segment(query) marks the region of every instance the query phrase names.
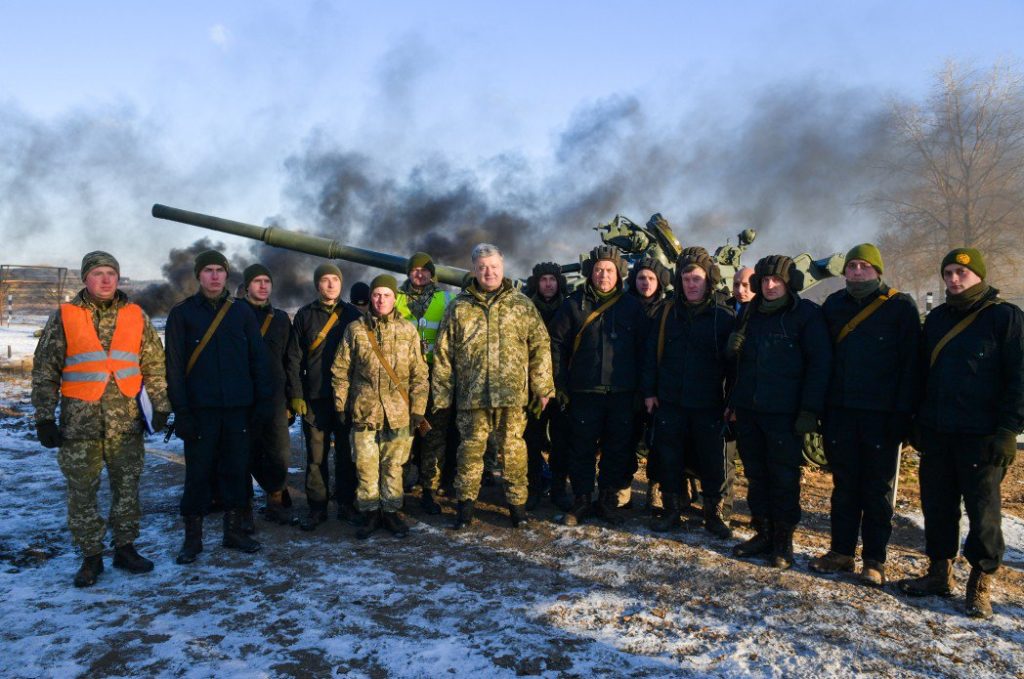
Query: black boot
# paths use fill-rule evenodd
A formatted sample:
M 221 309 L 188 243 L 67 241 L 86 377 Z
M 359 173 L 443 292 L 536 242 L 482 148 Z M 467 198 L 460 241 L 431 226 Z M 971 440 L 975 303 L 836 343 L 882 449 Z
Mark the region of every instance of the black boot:
M 313 531 L 320 523 L 327 521 L 327 510 L 325 506 L 318 506 L 310 505 L 300 522 L 300 528 L 304 531 Z
M 755 533 L 751 538 L 734 546 L 732 551 L 735 556 L 743 558 L 757 555 L 771 553 L 773 544 L 771 523 L 767 518 L 761 517 L 752 517 L 752 523 Z
M 149 572 L 153 570 L 154 566 L 153 562 L 139 555 L 132 542 L 124 545 L 116 547 L 113 562 L 114 567 L 120 569 L 136 574 Z
M 338 520 L 355 526 L 361 515 L 361 514 L 352 502 L 338 502 L 337 516 Z
M 562 524 L 568 526 L 576 526 L 582 523 L 587 518 L 593 514 L 593 503 L 590 494 L 576 495 L 573 504 L 563 516 L 561 520 Z
M 367 539 L 382 526 L 381 511 L 376 509 L 361 513 L 363 517 L 362 526 L 356 532 L 356 538 L 363 540 Z
M 240 510 L 241 514 L 241 531 L 247 535 L 252 535 L 256 533 L 256 527 L 254 519 L 252 504 L 252 498 L 249 498 L 245 507 Z
M 286 506 L 285 499 L 285 494 L 282 490 L 275 493 L 271 493 L 267 498 L 267 503 L 263 513 L 263 519 L 283 525 L 291 525 L 295 522 L 295 518 L 290 506 L 290 501 Z
M 606 489 L 600 491 L 598 501 L 594 507 L 594 515 L 603 519 L 614 527 L 623 524 L 624 518 L 619 511 L 618 506 L 618 491 Z
M 102 554 L 91 555 L 84 557 L 81 565 L 74 577 L 74 586 L 80 588 L 88 587 L 95 584 L 99 575 L 104 569 Z
M 713 504 L 705 500 L 704 509 L 704 525 L 706 530 L 721 539 L 728 539 L 732 537 L 732 531 L 726 522 L 723 515 L 723 500 L 719 500 Z
M 791 568 L 794 562 L 793 543 L 793 537 L 796 526 L 780 523 L 775 523 L 773 528 L 772 557 L 771 564 L 773 567 L 785 570 Z
M 951 596 L 955 585 L 954 575 L 952 565 L 952 560 L 946 559 L 935 559 L 930 561 L 927 573 L 921 577 L 905 580 L 900 583 L 900 588 L 903 592 L 915 596 L 935 595 L 944 596 Z
M 428 488 L 423 488 L 422 495 L 420 502 L 421 509 L 428 515 L 437 515 L 441 514 L 441 507 L 434 497 L 434 494 L 432 490 Z
M 514 505 L 510 504 L 509 508 L 511 524 L 513 528 L 525 527 L 529 523 L 529 518 L 526 505 Z
M 227 548 L 237 549 L 246 553 L 255 553 L 261 549 L 261 543 L 253 539 L 249 536 L 245 534 L 242 528 L 242 509 L 227 509 L 224 513 L 222 545 Z
M 474 500 L 466 500 L 464 501 L 458 501 L 456 516 L 451 528 L 454 530 L 461 530 L 462 528 L 470 526 L 473 522 Z
M 527 500 L 525 504 L 525 509 L 528 511 L 532 511 L 536 509 L 539 505 L 543 496 L 539 493 L 535 492 L 528 494 Z
M 567 492 L 565 480 L 553 480 L 549 495 L 552 503 L 559 509 L 563 511 L 569 511 L 573 504 L 573 496 Z
M 203 551 L 203 545 L 202 541 L 203 533 L 203 517 L 197 515 L 183 517 L 185 532 L 185 536 L 183 545 L 176 558 L 176 564 L 188 564 L 194 562 L 199 554 Z
M 672 493 L 662 493 L 661 497 L 662 503 L 662 510 L 661 515 L 652 519 L 650 523 L 651 530 L 658 532 L 667 532 L 681 525 L 681 521 L 682 499 L 680 495 Z
M 404 538 L 408 533 L 408 526 L 401 518 L 397 512 L 383 512 L 383 523 L 386 529 L 398 538 Z

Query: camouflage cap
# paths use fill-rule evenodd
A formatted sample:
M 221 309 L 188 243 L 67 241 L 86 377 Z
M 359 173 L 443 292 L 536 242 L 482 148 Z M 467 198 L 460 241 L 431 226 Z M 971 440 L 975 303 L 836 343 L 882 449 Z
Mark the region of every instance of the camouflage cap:
M 110 254 L 104 251 L 94 251 L 84 255 L 81 265 L 81 279 L 84 282 L 89 271 L 100 266 L 108 266 L 113 268 L 120 277 L 120 269 L 118 261 Z

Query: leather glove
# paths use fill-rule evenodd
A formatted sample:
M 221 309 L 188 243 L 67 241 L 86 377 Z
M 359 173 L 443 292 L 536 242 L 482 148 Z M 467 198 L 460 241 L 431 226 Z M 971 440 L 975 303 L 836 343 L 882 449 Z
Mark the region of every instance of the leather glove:
M 165 429 L 170 413 L 159 411 L 154 411 L 151 424 L 154 434 Z
M 308 411 L 307 403 L 301 398 L 292 398 L 289 402 L 289 410 L 297 416 L 305 416 Z
M 735 359 L 742 351 L 745 341 L 745 334 L 734 330 L 728 337 L 725 348 L 725 356 L 729 359 Z
M 1015 460 L 1017 449 L 1016 433 L 1007 429 L 999 428 L 991 439 L 989 445 L 989 449 L 992 455 L 991 459 L 993 464 L 999 467 L 1006 468 L 1010 466 Z
M 794 425 L 794 430 L 796 434 L 804 435 L 816 432 L 818 427 L 818 418 L 815 413 L 805 410 L 801 410 L 797 416 Z
M 59 428 L 55 421 L 51 420 L 45 420 L 36 422 L 36 427 L 38 439 L 43 446 L 50 449 L 57 448 L 62 444 L 62 438 Z
M 562 390 L 558 390 L 556 393 L 556 399 L 561 408 L 564 410 L 568 407 L 570 402 L 570 398 L 568 393 Z
M 183 412 L 181 413 L 175 413 L 174 430 L 174 434 L 183 441 L 191 441 L 199 438 L 199 429 L 198 424 L 195 419 L 190 413 Z

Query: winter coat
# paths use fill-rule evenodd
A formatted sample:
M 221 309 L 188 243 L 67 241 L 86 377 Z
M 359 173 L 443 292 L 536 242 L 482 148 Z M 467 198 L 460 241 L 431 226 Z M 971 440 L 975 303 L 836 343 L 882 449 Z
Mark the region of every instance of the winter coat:
M 335 307 L 331 309 L 318 300 L 304 306 L 297 311 L 292 323 L 293 337 L 299 357 L 299 378 L 303 392 L 292 396 L 310 400 L 334 398 L 331 383 L 331 368 L 338 348 L 348 324 L 360 318 L 362 313 L 352 305 L 339 299 Z M 310 352 L 309 348 L 325 325 L 334 308 L 338 311 L 338 319 L 327 334 L 324 340 L 314 351 Z

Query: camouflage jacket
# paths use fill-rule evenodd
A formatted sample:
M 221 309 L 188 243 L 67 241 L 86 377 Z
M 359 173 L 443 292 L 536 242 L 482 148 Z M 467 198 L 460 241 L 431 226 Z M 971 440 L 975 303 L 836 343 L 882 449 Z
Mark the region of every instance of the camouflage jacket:
M 109 380 L 98 403 L 62 397 L 60 391 L 67 346 L 60 310 L 50 316 L 35 351 L 32 378 L 32 397 L 36 422 L 54 420 L 56 407 L 60 404 L 60 427 L 64 438 L 73 440 L 100 439 L 141 433 L 142 427 L 139 409 L 135 398 L 124 397 L 113 378 Z M 148 317 L 143 313 L 144 325 L 140 362 L 144 385 L 156 411 L 170 412 L 171 408 L 167 395 L 163 346 Z M 120 290 L 110 305 L 102 306 L 94 303 L 82 289 L 70 303 L 91 310 L 100 341 L 105 350 L 109 350 L 119 309 L 128 303 L 128 297 Z
M 331 370 L 336 410 L 340 413 L 349 412 L 351 422 L 372 427 L 397 429 L 410 425 L 410 412 L 419 416 L 425 413 L 429 387 L 428 368 L 421 353 L 419 336 L 414 325 L 393 312 L 380 320 L 368 313 L 347 326 L 341 343 L 335 355 Z M 395 385 L 373 350 L 367 335 L 367 329 L 374 333 L 381 351 L 401 381 L 401 385 Z M 405 391 L 409 398 L 409 406 L 398 389 Z
M 549 397 L 554 395 L 549 335 L 541 317 L 533 303 L 506 279 L 497 293 L 487 296 L 473 282 L 450 304 L 440 327 L 433 370 L 432 385 L 435 407 L 439 409 L 454 406 L 461 410 L 478 408 L 525 407 L 532 396 Z

